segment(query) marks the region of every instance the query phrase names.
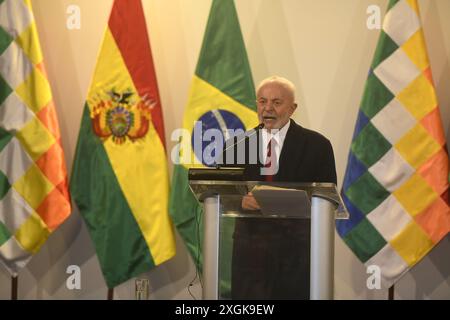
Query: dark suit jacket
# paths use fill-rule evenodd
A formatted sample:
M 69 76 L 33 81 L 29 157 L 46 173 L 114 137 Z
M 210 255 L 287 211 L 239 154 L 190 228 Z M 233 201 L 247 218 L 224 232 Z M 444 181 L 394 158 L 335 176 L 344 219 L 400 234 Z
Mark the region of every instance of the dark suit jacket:
M 288 182 L 326 182 L 337 183 L 334 154 L 331 144 L 327 138 L 317 132 L 304 128 L 297 124 L 291 119 L 289 128 L 286 135 L 279 160 L 279 169 L 277 173 L 273 178 L 273 181 Z M 255 148 L 250 148 L 249 144 L 252 139 L 247 139 L 245 142 L 245 149 L 244 180 L 251 181 L 264 181 L 266 177 L 261 174 L 262 163 L 251 164 L 249 154 L 250 150 L 255 150 Z M 257 132 L 254 141 L 259 141 L 259 132 Z M 235 149 L 235 163 L 237 163 L 236 146 Z M 258 142 L 257 152 L 260 153 Z M 258 160 L 263 158 L 258 156 Z

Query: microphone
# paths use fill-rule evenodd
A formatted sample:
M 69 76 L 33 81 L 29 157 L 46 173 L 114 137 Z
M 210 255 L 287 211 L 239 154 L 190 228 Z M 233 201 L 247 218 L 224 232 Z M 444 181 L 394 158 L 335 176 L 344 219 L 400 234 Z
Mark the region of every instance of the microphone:
M 221 154 L 222 155 L 222 159 L 223 161 L 223 157 L 226 153 L 226 151 L 238 145 L 247 139 L 253 136 L 254 135 L 260 130 L 264 128 L 264 123 L 261 123 L 250 131 L 253 131 L 249 134 L 244 134 L 244 137 L 227 147 L 223 150 Z M 216 160 L 215 167 L 216 169 L 220 169 L 221 168 L 221 164 L 218 164 Z

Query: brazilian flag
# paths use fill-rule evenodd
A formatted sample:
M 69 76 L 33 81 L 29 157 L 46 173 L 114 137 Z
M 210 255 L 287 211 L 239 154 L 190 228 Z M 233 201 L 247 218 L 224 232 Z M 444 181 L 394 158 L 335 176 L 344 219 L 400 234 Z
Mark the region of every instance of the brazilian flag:
M 202 131 L 213 128 L 220 130 L 224 133 L 227 129 L 238 129 L 249 130 L 258 124 L 255 101 L 255 89 L 235 7 L 233 0 L 214 0 L 211 9 L 196 70 L 191 85 L 188 102 L 184 114 L 183 127 L 194 136 L 194 126 L 197 121 L 202 121 Z M 202 269 L 202 257 L 199 248 L 203 240 L 202 214 L 202 206 L 197 201 L 188 186 L 188 169 L 194 165 L 181 163 L 174 166 L 169 210 L 174 223 L 183 239 L 199 271 Z M 201 155 L 196 153 L 192 144 L 190 160 L 196 158 L 200 167 L 204 166 Z M 233 226 L 225 224 L 228 234 L 232 233 Z M 222 253 L 230 252 L 231 248 L 222 248 Z

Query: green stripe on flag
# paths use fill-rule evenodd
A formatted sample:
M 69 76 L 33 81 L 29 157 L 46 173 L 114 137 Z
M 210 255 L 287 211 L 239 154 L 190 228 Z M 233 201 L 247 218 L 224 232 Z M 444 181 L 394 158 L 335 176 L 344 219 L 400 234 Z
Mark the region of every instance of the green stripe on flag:
M 0 153 L 9 142 L 13 137 L 13 135 L 12 135 L 7 131 L 0 126 Z M 1 109 L 3 107 L 1 106 L 0 106 Z
M 175 165 L 174 168 L 172 180 L 173 181 L 171 190 L 169 211 L 172 215 L 173 221 L 176 226 L 179 233 L 183 239 L 189 252 L 191 255 L 198 270 L 202 271 L 202 256 L 200 250 L 203 240 L 203 221 L 201 217 L 203 214 L 202 206 L 195 198 L 190 189 L 188 179 L 188 170 L 182 165 Z
M 365 214 L 369 213 L 384 201 L 390 194 L 382 185 L 378 183 L 376 179 L 368 172 L 367 172 L 358 179 L 358 180 L 347 189 L 346 194 L 352 203 L 361 211 Z M 365 196 L 370 194 L 370 197 Z
M 237 14 L 233 0 L 222 0 L 220 1 L 213 1 L 206 29 L 202 47 L 196 71 L 197 75 L 209 83 L 247 107 L 256 110 L 256 105 L 254 91 L 255 91 L 250 68 L 243 39 L 241 32 Z
M 365 164 L 367 168 L 369 168 L 387 153 L 391 147 L 391 145 L 385 137 L 369 122 L 360 133 L 354 140 L 351 145 L 351 149 L 358 159 Z
M 12 90 L 10 87 L 6 82 L 0 74 L 0 106 L 1 106 L 8 96 L 11 94 Z
M 364 263 L 385 246 L 387 242 L 385 240 L 367 219 L 365 218 L 350 232 L 345 236 L 343 240 L 350 248 L 360 260 L 360 261 Z
M 0 246 L 2 246 L 11 236 L 10 232 L 8 230 L 5 225 L 1 222 L 0 223 Z
M 0 173 L 0 200 L 4 199 L 3 198 L 7 193 L 11 187 L 7 177 L 5 175 L 1 170 Z
M 401 0 L 390 0 L 387 10 L 387 12 L 399 2 Z
M 367 80 L 367 81 L 361 106 L 361 109 L 369 119 L 373 118 L 376 114 L 388 104 L 394 97 L 394 96 L 375 75 L 371 72 Z
M 4 172 L 0 171 L 0 200 L 4 197 L 11 187 L 7 177 L 4 173 Z M 7 131 L 0 127 L 0 153 L 4 149 L 7 144 L 9 143 L 13 136 Z
M 377 46 L 372 64 L 372 69 L 374 69 L 383 61 L 387 58 L 399 48 L 397 44 L 383 31 L 385 30 L 381 30 L 380 35 L 380 39 Z
M 0 55 L 3 54 L 3 53 L 13 40 L 13 39 L 9 33 L 7 33 L 0 25 Z
M 82 213 L 93 241 L 108 287 L 112 288 L 125 281 L 146 271 L 154 265 L 150 252 L 142 233 L 124 196 L 101 140 L 94 134 L 87 104 L 84 109 L 71 179 L 71 193 L 79 208 Z M 123 242 L 119 239 L 128 239 Z M 91 157 L 86 157 L 87 153 Z
M 220 226 L 220 251 L 219 262 L 220 296 L 223 299 L 231 299 L 232 266 L 231 262 L 233 253 L 233 240 L 232 242 L 235 226 L 236 218 L 232 217 L 221 217 Z

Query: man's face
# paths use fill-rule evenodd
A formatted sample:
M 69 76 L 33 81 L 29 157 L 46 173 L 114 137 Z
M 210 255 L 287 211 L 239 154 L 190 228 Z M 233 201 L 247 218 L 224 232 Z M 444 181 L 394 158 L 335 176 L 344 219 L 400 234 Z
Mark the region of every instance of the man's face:
M 264 124 L 264 128 L 269 129 L 280 129 L 288 122 L 290 117 L 298 106 L 294 103 L 294 99 L 290 91 L 282 84 L 272 82 L 266 84 L 262 87 L 261 87 L 257 93 L 257 109 L 259 121 Z

